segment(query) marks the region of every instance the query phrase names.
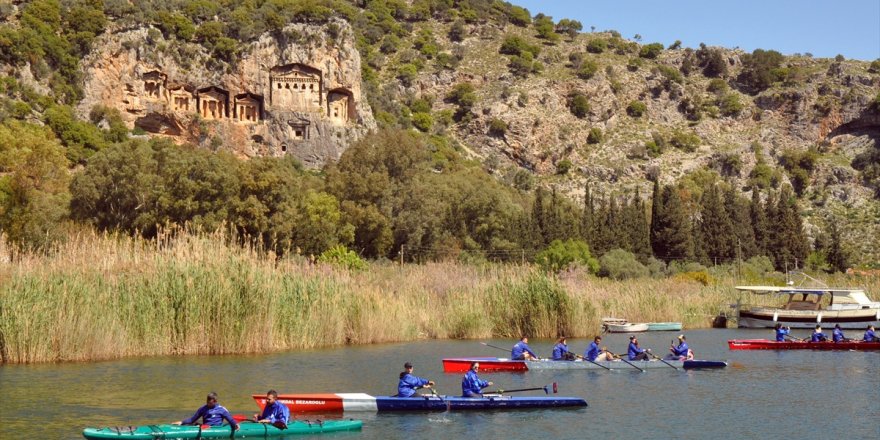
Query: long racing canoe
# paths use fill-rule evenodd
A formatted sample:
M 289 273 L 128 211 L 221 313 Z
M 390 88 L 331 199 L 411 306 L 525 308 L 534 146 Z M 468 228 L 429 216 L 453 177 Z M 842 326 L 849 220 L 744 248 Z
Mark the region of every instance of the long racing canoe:
M 736 339 L 732 340 L 728 340 L 729 350 L 795 350 L 799 349 L 816 350 L 852 350 L 861 351 L 880 350 L 880 342 L 848 341 L 835 343 L 831 341 L 821 342 L 795 341 L 784 341 L 780 342 L 764 339 Z
M 442 360 L 444 373 L 466 373 L 473 362 L 480 362 L 480 373 L 501 372 L 522 372 L 534 370 L 568 370 L 572 369 L 593 370 L 606 370 L 629 369 L 636 370 L 633 366 L 643 369 L 670 369 L 670 366 L 681 369 L 697 369 L 720 368 L 726 367 L 727 363 L 723 361 L 701 360 L 630 361 L 626 362 L 620 360 L 588 362 L 580 359 L 572 361 L 536 360 L 532 361 L 514 360 L 504 358 L 471 357 L 467 358 L 446 358 Z
M 343 431 L 353 431 L 362 429 L 362 420 L 305 421 L 296 420 L 288 424 L 285 430 L 268 424 L 260 423 L 239 423 L 240 429 L 232 433 L 229 425 L 212 427 L 207 425 L 153 425 L 95 428 L 86 428 L 83 432 L 84 437 L 91 440 L 108 439 L 141 440 L 176 439 L 242 438 L 260 438 Z
M 532 408 L 561 408 L 584 407 L 588 405 L 584 399 L 571 397 L 539 397 L 525 396 L 515 397 L 499 394 L 485 394 L 481 397 L 468 398 L 459 396 L 429 395 L 402 398 L 400 397 L 374 396 L 363 393 L 336 393 L 332 394 L 278 394 L 278 401 L 284 404 L 294 413 L 374 412 L 405 411 L 489 410 L 519 409 Z M 254 394 L 253 397 L 262 410 L 265 406 L 265 394 Z

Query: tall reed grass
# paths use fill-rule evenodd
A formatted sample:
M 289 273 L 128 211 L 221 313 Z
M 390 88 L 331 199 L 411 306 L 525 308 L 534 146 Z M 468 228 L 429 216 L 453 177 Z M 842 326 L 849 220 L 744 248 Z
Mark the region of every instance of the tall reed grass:
M 225 235 L 181 232 L 157 241 L 83 231 L 47 256 L 12 255 L 0 240 L 0 353 L 4 362 L 21 363 L 100 360 L 134 356 L 241 353 L 261 353 L 311 347 L 437 338 L 538 337 L 589 337 L 596 333 L 604 316 L 621 316 L 633 321 L 682 321 L 687 328 L 706 327 L 723 306 L 736 300 L 732 277 L 707 286 L 678 279 L 615 281 L 574 273 L 552 277 L 531 266 L 436 263 L 421 265 L 372 264 L 367 271 L 353 272 L 329 266 L 312 264 L 303 257 L 278 258 L 244 245 Z M 880 283 L 873 279 L 874 293 Z

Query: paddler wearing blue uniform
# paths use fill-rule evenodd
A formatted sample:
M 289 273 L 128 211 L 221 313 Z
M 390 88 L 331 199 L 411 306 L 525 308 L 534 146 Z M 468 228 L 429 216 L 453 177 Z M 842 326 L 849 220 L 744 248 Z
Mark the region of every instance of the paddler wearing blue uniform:
M 846 340 L 845 336 L 839 324 L 835 324 L 835 327 L 832 333 L 832 338 L 833 342 L 842 342 Z
M 612 354 L 608 352 L 604 347 L 600 349 L 599 344 L 602 340 L 601 336 L 594 336 L 594 341 L 589 345 L 584 354 L 584 358 L 590 361 L 604 361 L 608 360 L 609 361 L 614 359 Z
M 820 325 L 816 325 L 814 332 L 811 334 L 811 338 L 810 342 L 823 342 L 828 340 L 827 336 L 823 333 Z
M 528 346 L 528 337 L 524 336 L 513 347 L 511 351 L 511 360 L 521 360 L 538 359 L 538 356 L 533 352 L 532 352 Z
M 878 341 L 878 338 L 875 333 L 875 329 L 873 325 L 866 326 L 866 330 L 864 334 L 863 341 L 868 342 L 873 342 Z
M 789 335 L 790 333 L 790 327 L 783 327 L 781 323 L 777 323 L 775 328 L 776 336 L 776 341 L 779 342 L 784 342 L 785 340 L 785 336 Z
M 205 405 L 199 408 L 194 415 L 187 419 L 171 423 L 174 425 L 187 425 L 192 424 L 200 418 L 204 419 L 202 423 L 211 426 L 221 426 L 224 419 L 228 421 L 233 431 L 240 429 L 238 425 L 226 408 L 218 404 L 218 398 L 216 392 L 210 392 L 207 396 Z
M 575 359 L 575 356 L 569 351 L 567 346 L 565 337 L 560 337 L 557 342 L 553 348 L 552 356 L 552 360 L 557 361 L 570 361 Z
M 413 365 L 409 362 L 405 362 L 404 367 L 405 371 L 401 372 L 399 377 L 398 394 L 394 397 L 410 397 L 414 395 L 417 389 L 424 388 L 430 388 L 435 384 L 433 381 L 412 375 Z
M 290 414 L 289 408 L 277 400 L 278 396 L 276 391 L 274 389 L 268 391 L 266 395 L 266 404 L 261 414 L 255 414 L 254 419 L 259 423 L 271 424 L 281 429 L 286 429 Z
M 677 346 L 671 345 L 670 348 L 671 353 L 667 355 L 665 360 L 685 360 L 688 356 L 689 347 L 686 341 L 686 338 L 683 334 L 678 336 L 679 343 Z
M 637 360 L 649 360 L 649 354 L 648 356 L 649 349 L 640 349 L 637 338 L 635 335 L 632 335 L 629 337 L 630 341 L 627 354 L 630 361 Z
M 491 381 L 485 381 L 478 378 L 477 373 L 479 367 L 479 362 L 473 362 L 462 380 L 462 397 L 483 397 L 481 392 L 483 388 L 494 385 Z

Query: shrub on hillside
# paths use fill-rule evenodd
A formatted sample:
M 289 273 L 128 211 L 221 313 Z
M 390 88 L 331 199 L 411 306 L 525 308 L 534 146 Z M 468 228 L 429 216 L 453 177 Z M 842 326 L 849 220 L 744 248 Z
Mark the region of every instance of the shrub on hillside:
M 652 59 L 656 59 L 662 52 L 664 48 L 663 43 L 652 43 L 641 47 L 639 53 L 639 57 L 643 58 Z
M 587 144 L 597 144 L 602 142 L 603 138 L 603 134 L 601 129 L 597 127 L 591 128 L 587 137 Z
M 489 135 L 497 137 L 503 137 L 508 129 L 508 124 L 504 121 L 498 118 L 493 118 L 489 125 Z
M 598 69 L 598 65 L 595 61 L 587 59 L 581 62 L 577 70 L 577 76 L 582 79 L 585 80 L 591 79 L 594 76 Z
M 726 94 L 719 100 L 718 105 L 722 115 L 732 117 L 738 116 L 742 111 L 744 107 L 743 103 L 742 103 L 738 94 L 732 92 Z
M 631 101 L 628 105 L 626 110 L 628 115 L 632 117 L 640 117 L 644 115 L 647 110 L 646 104 L 640 101 Z
M 526 52 L 530 53 L 535 58 L 540 52 L 540 47 L 535 45 L 531 45 L 524 39 L 518 36 L 513 35 L 505 37 L 499 51 L 500 54 L 521 56 Z
M 582 119 L 588 116 L 590 111 L 590 106 L 588 98 L 584 94 L 577 92 L 569 97 L 569 109 L 573 115 L 577 117 Z
M 650 275 L 648 268 L 638 261 L 633 253 L 622 249 L 613 249 L 605 254 L 599 259 L 600 265 L 599 276 L 620 280 L 646 277 Z
M 672 136 L 670 140 L 670 144 L 686 152 L 694 152 L 701 143 L 700 137 L 694 133 L 677 130 Z
M 599 269 L 599 262 L 591 255 L 589 247 L 586 242 L 579 240 L 554 240 L 548 247 L 540 252 L 536 256 L 535 261 L 543 270 L 551 272 L 558 272 L 575 265 L 583 266 L 591 273 L 596 273 Z
M 573 167 L 573 163 L 568 159 L 563 159 L 557 163 L 557 174 L 562 175 L 564 175 L 568 173 L 571 169 Z
M 880 59 L 875 59 L 877 60 L 872 61 L 868 70 L 871 73 L 880 73 Z
M 589 41 L 586 47 L 586 50 L 591 53 L 599 54 L 604 52 L 607 48 L 607 42 L 603 39 L 596 38 Z
M 430 131 L 434 124 L 434 120 L 430 113 L 421 112 L 417 112 L 412 114 L 411 120 L 414 127 L 415 127 L 421 131 L 426 132 Z

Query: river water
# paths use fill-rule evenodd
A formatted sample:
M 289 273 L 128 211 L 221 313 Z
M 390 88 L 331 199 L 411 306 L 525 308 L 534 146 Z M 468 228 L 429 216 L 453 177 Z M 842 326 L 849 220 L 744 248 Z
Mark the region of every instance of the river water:
M 685 331 L 699 359 L 727 360 L 731 366 L 722 370 L 676 371 L 671 368 L 639 371 L 579 370 L 481 374 L 504 388 L 540 387 L 557 381 L 560 396 L 585 397 L 590 407 L 581 409 L 399 414 L 352 413 L 345 416 L 364 419 L 363 432 L 326 434 L 319 438 L 482 438 L 621 438 L 698 439 L 715 438 L 880 439 L 880 352 L 728 351 L 726 339 L 771 337 L 772 330 L 721 329 Z M 234 413 L 252 414 L 258 409 L 250 395 L 274 388 L 283 393 L 365 392 L 376 395 L 396 394 L 397 377 L 405 361 L 413 362 L 416 375 L 435 380 L 440 394 L 460 394 L 460 374 L 443 374 L 441 357 L 508 355 L 474 341 L 426 341 L 419 342 L 301 351 L 269 355 L 147 358 L 108 362 L 0 367 L 0 439 L 78 439 L 85 426 L 121 426 L 166 423 L 186 417 L 202 404 L 207 391 L 219 392 L 221 403 Z M 676 333 L 656 332 L 640 334 L 641 345 L 664 353 Z M 627 335 L 606 335 L 604 343 L 615 352 L 626 351 Z M 549 356 L 553 341 L 532 339 L 529 345 L 540 355 Z M 582 353 L 589 339 L 568 340 L 571 350 Z M 503 348 L 516 341 L 495 339 L 483 341 Z

